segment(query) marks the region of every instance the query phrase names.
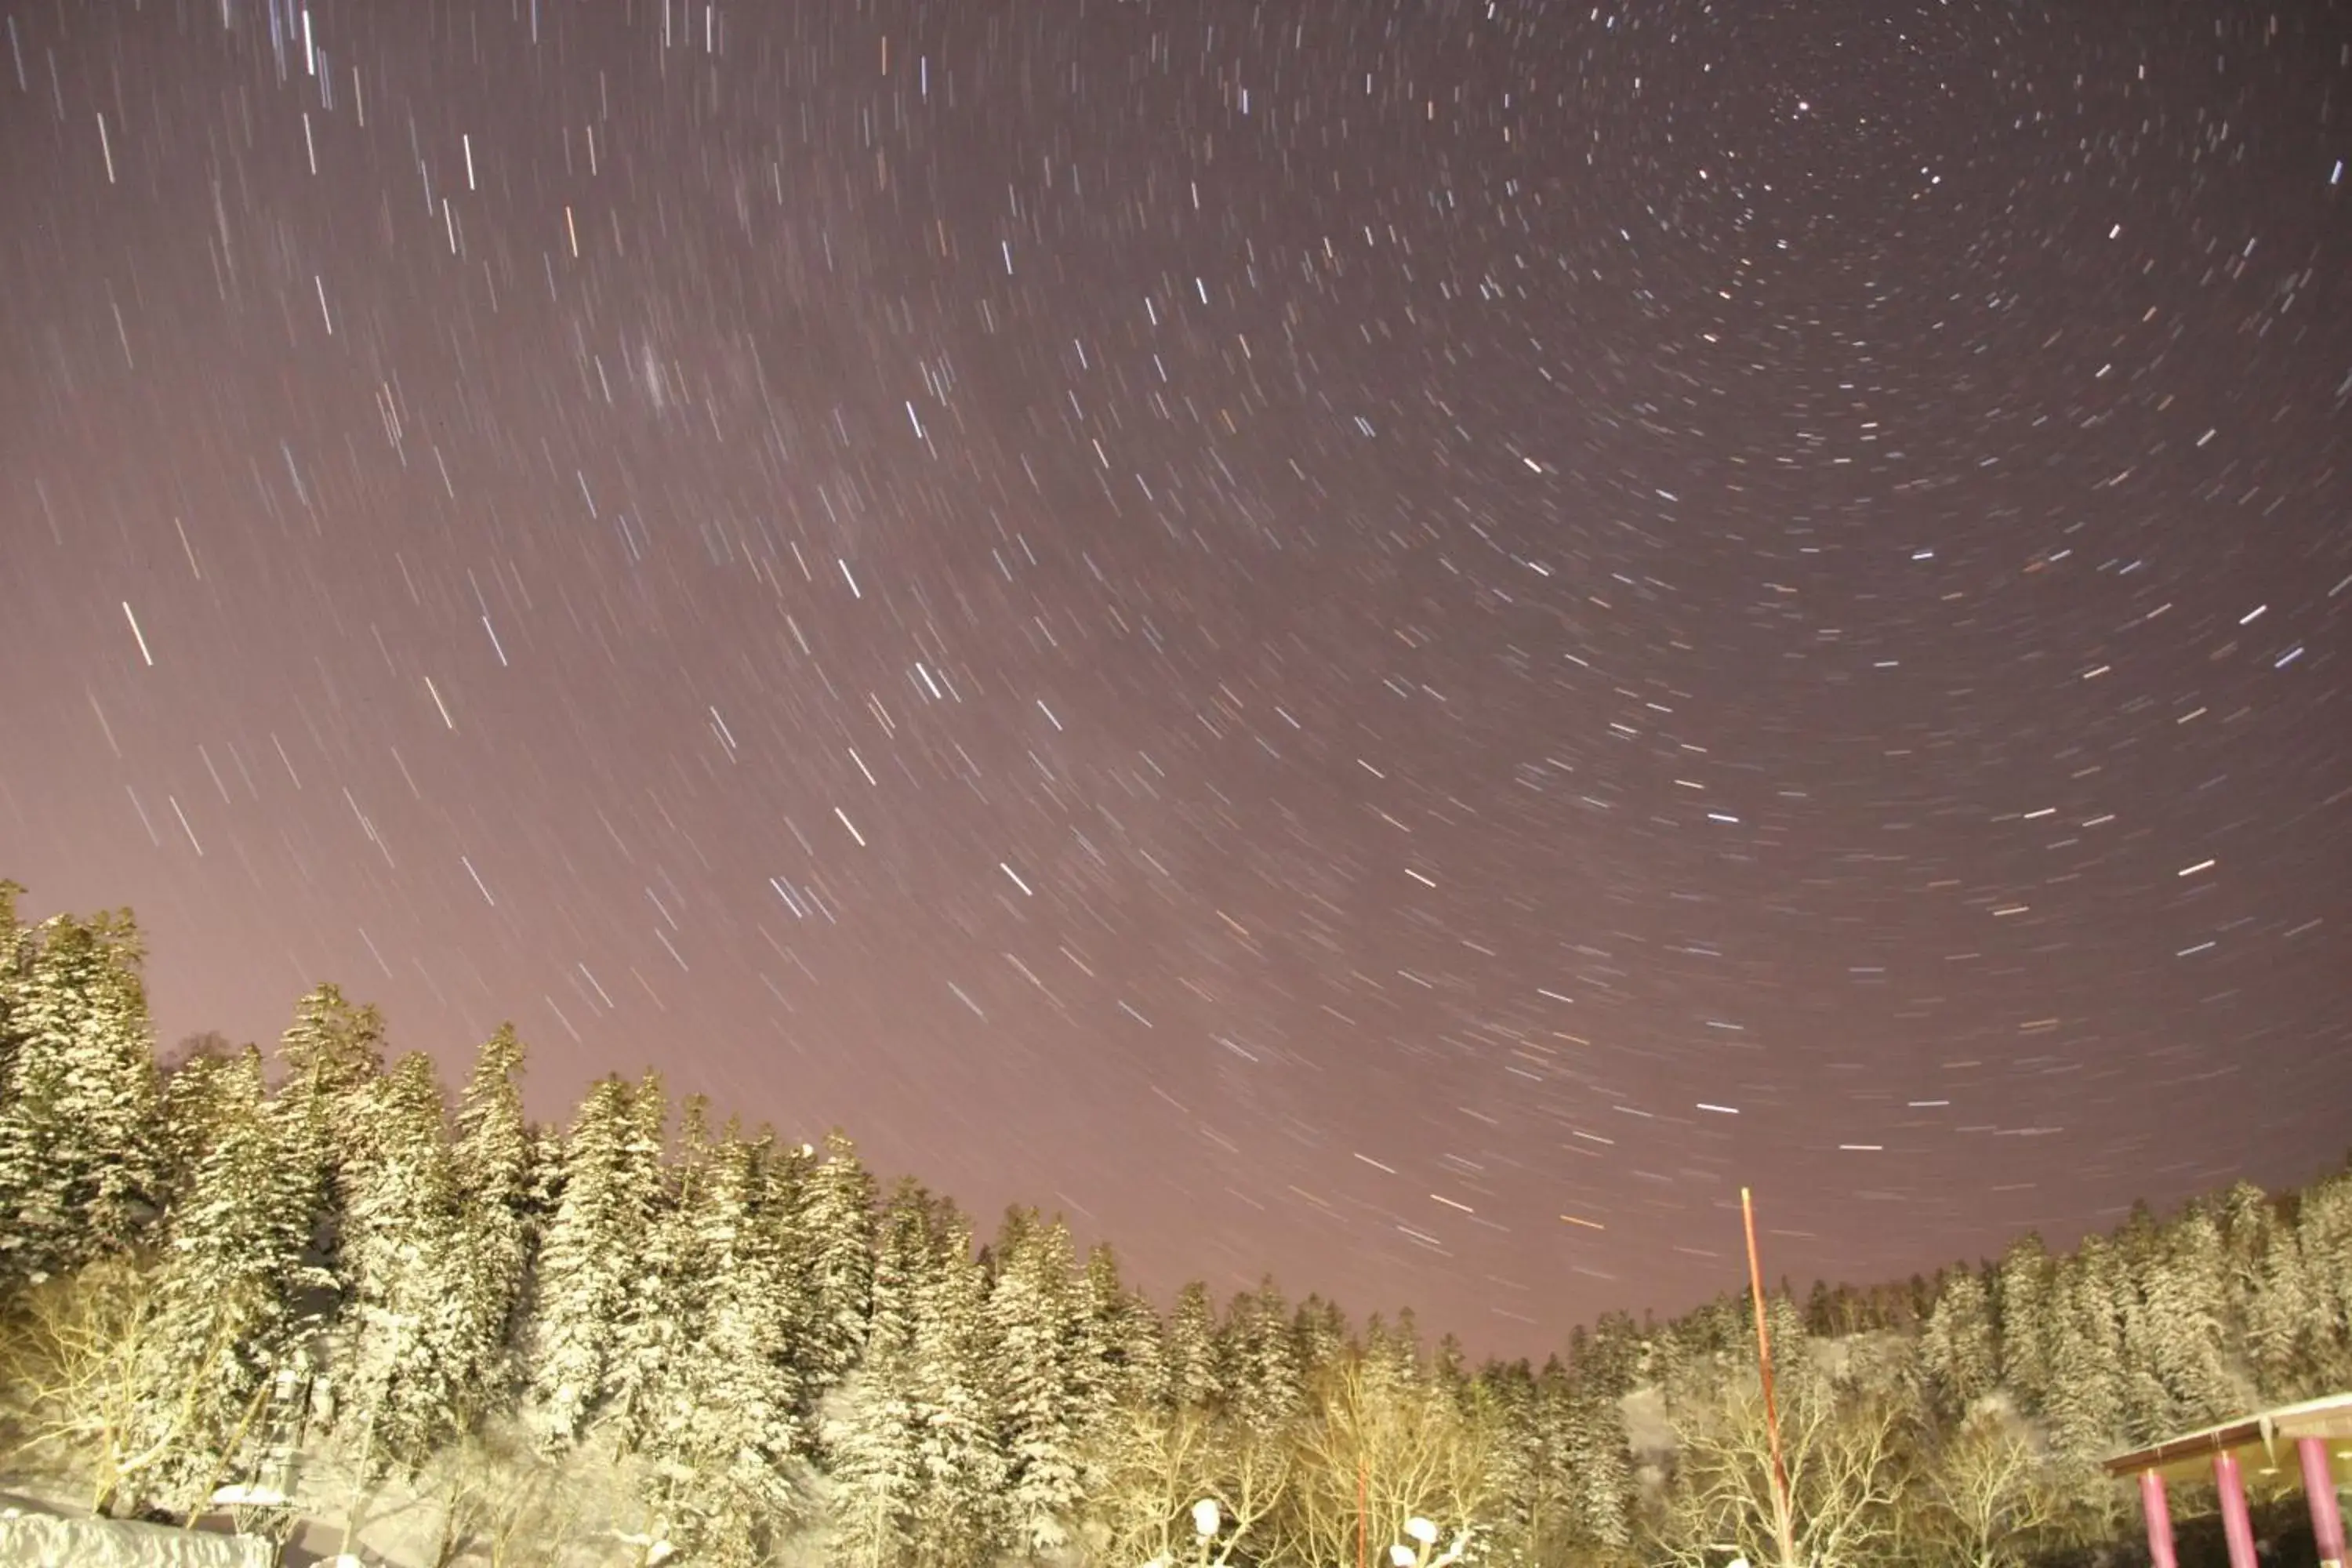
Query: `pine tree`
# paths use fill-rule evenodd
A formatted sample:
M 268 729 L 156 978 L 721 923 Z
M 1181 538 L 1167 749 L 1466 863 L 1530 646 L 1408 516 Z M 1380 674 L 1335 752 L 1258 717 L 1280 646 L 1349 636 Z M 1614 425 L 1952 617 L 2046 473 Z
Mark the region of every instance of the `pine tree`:
M 1180 1288 L 1167 1325 L 1165 1358 L 1169 1401 L 1174 1408 L 1210 1410 L 1223 1404 L 1223 1389 L 1218 1368 L 1215 1315 L 1205 1283 L 1192 1281 Z
M 1311 1384 L 1322 1373 L 1347 1352 L 1350 1339 L 1347 1317 L 1339 1307 L 1317 1294 L 1310 1294 L 1300 1305 L 1293 1320 L 1293 1339 L 1303 1384 Z
M 2051 1345 L 2059 1315 L 2052 1300 L 2053 1264 L 2038 1234 L 2029 1232 L 2006 1248 L 1997 1272 L 1999 1352 L 2001 1381 L 2026 1412 L 2038 1413 L 2046 1410 L 2052 1389 Z
M 1033 1211 L 1009 1215 L 985 1313 L 992 1351 L 992 1386 L 998 1396 L 999 1435 L 1009 1468 L 1008 1506 L 1014 1537 L 1034 1552 L 1056 1552 L 1068 1542 L 1068 1521 L 1079 1499 L 1080 1426 L 1099 1418 L 1097 1412 L 1076 1409 L 1075 1397 L 1082 1384 L 1074 1363 L 1079 1348 L 1078 1304 L 1074 1292 L 1072 1245 L 1066 1228 L 1058 1219 L 1047 1226 Z
M 689 1521 L 686 1539 L 706 1561 L 747 1564 L 760 1561 L 793 1503 L 789 1468 L 803 1449 L 794 1407 L 798 1389 L 782 1357 L 792 1315 L 779 1217 L 768 1205 L 770 1145 L 747 1142 L 731 1127 L 707 1156 L 681 1217 L 689 1245 L 686 1260 L 693 1286 L 679 1298 L 688 1318 L 664 1381 L 667 1416 L 649 1445 L 682 1479 L 673 1497 Z
M 1921 1354 L 1940 1408 L 1949 1415 L 1961 1415 L 1993 1388 L 1999 1372 L 1990 1299 L 1979 1276 L 1973 1269 L 1955 1269 L 1928 1317 L 1922 1335 Z
M 826 1136 L 823 1154 L 803 1183 L 792 1236 L 793 1258 L 808 1281 L 801 1295 L 802 1321 L 794 1325 L 790 1355 L 799 1379 L 798 1406 L 804 1417 L 814 1418 L 824 1397 L 849 1375 L 862 1354 L 874 1288 L 875 1255 L 875 1184 L 847 1137 L 836 1131 Z
M 1078 1398 L 1083 1407 L 1100 1413 L 1107 1423 L 1120 1410 L 1136 1409 L 1157 1400 L 1166 1385 L 1161 1326 L 1149 1303 L 1124 1280 L 1117 1255 L 1108 1242 L 1090 1247 L 1080 1284 L 1080 1352 L 1077 1374 Z
M 26 889 L 14 881 L 0 878 L 0 1118 L 5 1118 L 14 1090 L 13 1065 L 22 1035 L 22 1009 L 35 944 L 33 934 L 21 921 L 16 902 Z
M 2171 1428 L 2200 1427 L 2226 1418 L 2242 1405 L 2241 1391 L 2222 1362 L 2222 1338 L 2227 1304 L 2227 1263 L 2221 1229 L 2205 1209 L 2192 1206 L 2162 1237 L 2163 1251 L 2140 1275 L 2138 1283 L 2153 1331 L 2154 1369 L 2169 1395 Z
M 83 921 L 62 915 L 45 922 L 9 1019 L 16 1036 L 0 1099 L 0 1291 L 130 1247 L 152 1213 L 160 1173 L 157 1142 L 159 1095 L 140 967 L 142 955 L 136 926 L 127 911 Z
M 2059 1266 L 2052 1287 L 2049 1362 L 2050 1384 L 2045 1405 L 2053 1447 L 2061 1457 L 2082 1464 L 2097 1460 L 2112 1448 L 2123 1425 L 2124 1403 L 2118 1371 L 2123 1364 L 2120 1304 L 2126 1283 L 2112 1245 L 2094 1235 Z
M 1367 1321 L 1362 1361 L 1366 1384 L 1376 1393 L 1383 1395 L 1411 1387 L 1420 1381 L 1422 1350 L 1415 1318 L 1409 1309 L 1400 1312 L 1393 1326 L 1377 1312 Z
M 209 1034 L 184 1041 L 169 1068 L 159 1070 L 160 1086 L 156 1129 L 156 1197 L 166 1210 L 186 1197 L 201 1152 L 212 1135 L 212 1100 L 219 1078 L 236 1061 L 239 1052 L 219 1035 Z
M 1079 1488 L 1082 1497 L 1099 1497 L 1108 1484 L 1127 1425 L 1136 1415 L 1157 1403 L 1165 1383 L 1158 1321 L 1149 1305 L 1125 1285 L 1115 1253 L 1108 1242 L 1090 1247 L 1077 1287 L 1076 1341 L 1072 1363 L 1071 1400 L 1077 1415 L 1074 1424 L 1080 1458 Z
M 522 1068 L 525 1049 L 511 1025 L 502 1025 L 482 1047 L 458 1104 L 452 1157 L 457 1193 L 457 1251 L 462 1265 L 457 1279 L 452 1351 L 465 1426 L 507 1401 L 516 1384 L 509 1341 L 520 1308 L 528 1258 L 527 1213 L 532 1175 L 530 1139 L 516 1079 Z
M 463 1386 L 465 1289 L 457 1181 L 448 1142 L 443 1090 L 429 1057 L 414 1052 L 374 1087 L 367 1139 L 344 1166 L 350 1194 L 341 1244 L 352 1289 L 333 1338 L 338 1425 L 369 1465 L 390 1465 L 412 1472 L 441 1444 L 470 1425 Z
M 311 1225 L 307 1194 L 289 1167 L 266 1094 L 261 1057 L 250 1047 L 235 1059 L 209 1064 L 197 1077 L 204 1085 L 202 1128 L 192 1131 L 186 1184 L 171 1214 L 157 1283 L 158 1354 L 140 1368 L 142 1426 L 133 1447 L 169 1440 L 174 1451 L 145 1489 L 175 1508 L 196 1508 L 220 1481 L 249 1464 L 263 1437 L 257 1415 L 272 1377 L 297 1352 L 299 1334 L 293 1297 L 303 1278 L 302 1253 Z
M 946 1205 L 932 1222 L 938 1252 L 937 1272 L 920 1302 L 914 1345 L 916 1410 L 923 1484 L 916 1512 L 915 1548 L 921 1562 L 949 1568 L 987 1560 L 1003 1538 L 1003 1507 L 1008 1468 L 997 1437 L 998 1421 L 991 1381 L 984 1273 L 972 1254 L 969 1223 Z
M 1526 1359 L 1507 1363 L 1487 1362 L 1475 1372 L 1470 1402 L 1477 1423 L 1488 1435 L 1486 1474 L 1496 1502 L 1498 1538 L 1491 1542 L 1517 1561 L 1542 1561 L 1547 1552 L 1543 1531 L 1559 1512 L 1559 1499 L 1547 1468 L 1537 1379 Z
M 902 1181 L 880 1214 L 863 1359 L 831 1397 L 824 1437 L 830 1460 L 834 1559 L 848 1568 L 890 1568 L 912 1551 L 924 1479 L 918 1399 L 917 1323 L 934 1289 L 940 1253 L 931 1233 L 932 1205 L 928 1194 L 911 1181 Z
M 2297 1206 L 2295 1232 L 2310 1288 L 2313 1314 L 2310 1344 L 2316 1364 L 2313 1370 L 2321 1382 L 2334 1387 L 2352 1379 L 2352 1172 L 2336 1173 L 2304 1189 Z
M 2245 1352 L 2264 1401 L 2274 1404 L 2313 1396 L 2317 1391 L 2313 1373 L 2312 1337 L 2315 1327 L 2315 1292 L 2294 1228 L 2277 1225 L 2265 1232 L 2255 1264 L 2255 1281 L 2243 1307 Z
M 281 1038 L 278 1056 L 284 1076 L 277 1102 L 289 1159 L 297 1177 L 313 1194 L 314 1232 L 307 1240 L 327 1280 L 338 1290 L 348 1290 L 351 1282 L 341 1249 L 344 1217 L 352 1198 L 347 1162 L 365 1141 L 375 1090 L 383 1073 L 383 1026 L 373 1006 L 352 1006 L 335 985 L 321 984 L 299 1002 L 294 1021 Z
M 1306 1403 L 1305 1382 L 1292 1330 L 1292 1311 L 1273 1279 L 1268 1276 L 1255 1292 L 1238 1295 L 1230 1302 L 1219 1342 L 1219 1376 L 1233 1413 L 1249 1427 L 1263 1432 L 1278 1432 L 1300 1413 Z
M 541 1429 L 558 1446 L 576 1441 L 603 1397 L 623 1311 L 635 1279 L 647 1216 L 632 1150 L 631 1092 L 624 1079 L 610 1076 L 593 1086 L 575 1116 L 562 1155 L 561 1190 L 547 1228 L 529 1335 L 530 1380 Z
M 628 1287 L 620 1300 L 604 1383 L 604 1420 L 624 1454 L 640 1447 L 669 1399 L 666 1382 L 681 1352 L 695 1285 L 691 1276 L 694 1244 L 692 1221 L 700 1185 L 709 1175 L 710 1146 L 707 1131 L 707 1108 L 698 1095 L 687 1101 L 675 1166 L 664 1163 L 667 1103 L 658 1075 L 647 1072 L 631 1097 L 623 1181 L 634 1223 L 634 1264 Z
M 1559 1441 L 1574 1531 L 1580 1539 L 1612 1550 L 1622 1548 L 1631 1538 L 1629 1511 L 1633 1493 L 1633 1474 L 1621 1405 L 1603 1380 L 1577 1378 L 1567 1390 Z

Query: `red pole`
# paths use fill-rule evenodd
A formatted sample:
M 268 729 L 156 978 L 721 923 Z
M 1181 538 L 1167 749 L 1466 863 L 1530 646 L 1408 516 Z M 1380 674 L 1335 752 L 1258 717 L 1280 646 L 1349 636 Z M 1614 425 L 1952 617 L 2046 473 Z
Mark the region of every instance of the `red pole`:
M 2315 1436 L 2297 1439 L 2298 1457 L 2312 1522 L 2320 1568 L 2343 1568 L 2346 1552 L 2345 1529 L 2336 1493 L 2327 1441 Z
M 2177 1556 L 2164 1480 L 2157 1471 L 2149 1469 L 2140 1472 L 2138 1479 L 2152 1568 L 2177 1568 Z
M 1796 1568 L 1792 1507 L 1779 1426 L 1764 1296 L 1761 1286 L 1760 1261 L 1756 1239 L 1751 1193 L 1743 1185 L 1741 1198 L 1762 1391 L 1764 1398 L 1774 1483 L 1775 1533 L 1781 1558 L 1781 1568 Z
M 2259 1568 L 2241 1465 L 2234 1452 L 2225 1450 L 2214 1456 L 2213 1466 L 2221 1506 L 2231 1568 Z

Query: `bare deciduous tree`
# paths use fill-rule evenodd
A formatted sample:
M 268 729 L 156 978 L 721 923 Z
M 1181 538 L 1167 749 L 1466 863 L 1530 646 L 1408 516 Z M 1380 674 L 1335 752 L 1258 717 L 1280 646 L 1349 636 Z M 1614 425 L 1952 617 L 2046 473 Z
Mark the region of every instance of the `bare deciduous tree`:
M 202 1394 L 227 1350 L 231 1314 L 219 1314 L 213 1342 L 183 1362 L 184 1348 L 163 1344 L 154 1275 L 126 1258 L 105 1258 L 71 1275 L 46 1280 L 19 1298 L 0 1334 L 0 1379 L 14 1441 L 9 1455 L 43 1455 L 77 1471 L 87 1485 L 93 1512 L 106 1515 L 138 1478 L 166 1460 L 189 1438 L 200 1417 Z
M 1845 1568 L 1865 1561 L 1896 1535 L 1896 1503 L 1903 1494 L 1908 1416 L 1901 1403 L 1882 1392 L 1845 1388 L 1820 1377 L 1795 1378 L 1782 1385 L 1780 1426 L 1794 1518 L 1795 1563 L 1781 1563 L 1774 1537 L 1774 1486 L 1769 1426 L 1759 1384 L 1751 1374 L 1725 1389 L 1721 1400 L 1677 1424 L 1676 1464 L 1662 1535 L 1674 1562 L 1697 1566 L 1735 1552 L 1778 1568 Z
M 1482 1523 L 1493 1487 L 1489 1434 L 1443 1390 L 1411 1378 L 1383 1377 L 1360 1359 L 1349 1358 L 1330 1368 L 1317 1388 L 1300 1441 L 1297 1481 L 1283 1516 L 1282 1542 L 1297 1561 L 1316 1563 L 1355 1561 L 1361 1535 L 1377 1551 L 1400 1539 L 1409 1521 L 1419 1516 L 1441 1522 L 1448 1532 Z
M 2028 1426 L 2008 1408 L 1990 1404 L 1974 1411 L 1947 1437 L 1924 1476 L 1923 1532 L 1957 1568 L 2009 1568 L 2021 1561 L 2030 1543 L 2061 1521 L 2064 1502 Z
M 1212 1416 L 1197 1406 L 1171 1413 L 1145 1408 L 1129 1410 L 1117 1436 L 1107 1484 L 1092 1506 L 1108 1534 L 1109 1563 L 1201 1561 L 1214 1565 L 1263 1555 L 1266 1523 L 1289 1493 L 1292 1481 L 1291 1448 L 1278 1435 L 1257 1433 Z M 1205 1543 L 1194 1525 L 1193 1510 L 1202 1500 L 1217 1505 L 1219 1528 Z

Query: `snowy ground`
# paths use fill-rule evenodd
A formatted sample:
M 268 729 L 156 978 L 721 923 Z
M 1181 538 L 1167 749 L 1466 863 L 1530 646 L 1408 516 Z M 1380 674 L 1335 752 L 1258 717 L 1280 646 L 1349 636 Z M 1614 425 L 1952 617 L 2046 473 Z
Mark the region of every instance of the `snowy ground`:
M 503 1523 L 515 1533 L 509 1561 L 560 1568 L 619 1568 L 640 1562 L 642 1548 L 621 1540 L 622 1533 L 644 1522 L 627 1517 L 615 1501 L 627 1494 L 614 1468 L 589 1456 L 562 1468 L 531 1468 L 523 1473 L 494 1453 L 448 1454 L 414 1484 L 394 1480 L 363 1488 L 352 1467 L 327 1447 L 306 1449 L 298 1467 L 299 1490 L 307 1506 L 280 1561 L 289 1568 L 331 1563 L 345 1551 L 368 1568 L 436 1568 L 452 1508 L 473 1524 L 474 1548 L 448 1561 L 452 1566 L 490 1562 L 487 1533 Z M 0 1474 L 0 1506 L 71 1517 L 87 1516 L 87 1494 L 66 1479 Z M 226 1516 L 206 1515 L 198 1527 L 226 1529 Z

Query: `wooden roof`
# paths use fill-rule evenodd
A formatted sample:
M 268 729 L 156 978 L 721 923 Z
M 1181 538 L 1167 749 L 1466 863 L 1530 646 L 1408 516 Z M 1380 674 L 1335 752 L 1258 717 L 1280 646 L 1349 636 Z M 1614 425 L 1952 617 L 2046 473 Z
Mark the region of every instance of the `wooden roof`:
M 2317 1399 L 2273 1408 L 2112 1457 L 2103 1462 L 2109 1475 L 2122 1477 L 2152 1470 L 2168 1479 L 2210 1480 L 2212 1459 L 2221 1452 L 2234 1452 L 2251 1475 L 2272 1469 L 2295 1475 L 2294 1441 L 2308 1436 L 2329 1441 L 2336 1459 L 2352 1462 L 2352 1393 L 2339 1393 Z

